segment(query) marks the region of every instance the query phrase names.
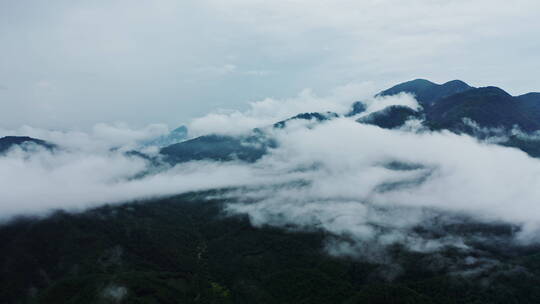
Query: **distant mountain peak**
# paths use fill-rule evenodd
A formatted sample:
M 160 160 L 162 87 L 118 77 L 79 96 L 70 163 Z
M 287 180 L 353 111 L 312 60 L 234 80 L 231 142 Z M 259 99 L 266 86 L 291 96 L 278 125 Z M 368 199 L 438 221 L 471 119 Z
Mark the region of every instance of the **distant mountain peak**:
M 188 128 L 183 125 L 164 135 L 160 136 L 144 142 L 143 145 L 149 146 L 153 146 L 164 147 L 178 143 L 183 141 L 187 139 L 188 135 Z
M 40 139 L 38 139 L 26 136 L 6 136 L 1 138 L 0 139 L 0 153 L 3 153 L 16 146 L 20 146 L 28 144 L 33 144 L 51 150 L 57 147 L 53 144 Z
M 378 126 L 382 128 L 391 129 L 399 127 L 403 125 L 407 120 L 412 119 L 418 119 L 422 117 L 421 113 L 409 107 L 400 105 L 394 105 L 385 108 L 382 110 L 375 112 L 363 117 L 359 118 L 357 122 L 369 124 Z
M 284 128 L 288 122 L 296 120 L 314 120 L 320 122 L 332 119 L 339 116 L 338 114 L 331 112 L 322 113 L 316 112 L 308 112 L 304 113 L 301 113 L 294 116 L 285 120 L 278 122 L 273 125 L 274 128 Z
M 414 95 L 417 100 L 424 108 L 432 106 L 436 101 L 448 96 L 469 90 L 473 88 L 466 83 L 460 80 L 453 80 L 442 84 L 438 84 L 425 79 L 415 79 L 394 86 L 377 94 L 377 96 L 386 96 L 395 95 L 401 93 L 409 93 Z
M 492 86 L 488 86 L 486 87 L 482 87 L 475 89 L 475 92 L 471 92 L 471 93 L 476 94 L 485 94 L 493 96 L 497 96 L 512 97 L 509 93 L 502 89 L 498 87 Z
M 173 133 L 186 133 L 187 135 L 188 130 L 186 126 L 183 125 L 177 128 L 170 132 Z
M 437 84 L 425 79 L 419 79 L 416 79 L 398 84 L 388 89 L 381 92 L 376 95 L 385 96 L 393 95 L 405 92 L 412 93 L 417 93 L 417 92 L 437 85 Z
M 439 85 L 429 80 L 421 78 L 417 78 L 407 82 L 401 83 L 401 85 L 416 85 L 429 87 L 430 86 Z
M 451 86 L 455 87 L 472 88 L 467 83 L 461 80 L 452 80 L 447 82 L 443 84 L 441 85 L 443 86 Z

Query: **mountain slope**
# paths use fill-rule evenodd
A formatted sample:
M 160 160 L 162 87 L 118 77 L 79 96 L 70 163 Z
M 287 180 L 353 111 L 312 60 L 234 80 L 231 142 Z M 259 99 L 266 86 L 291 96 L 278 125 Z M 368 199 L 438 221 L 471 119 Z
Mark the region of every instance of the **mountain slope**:
M 310 113 L 302 113 L 295 116 L 282 121 L 278 122 L 273 125 L 274 128 L 285 128 L 287 124 L 293 121 L 302 120 L 304 120 L 320 122 L 326 121 L 339 116 L 338 114 L 332 112 L 320 113 L 316 112 L 312 112 Z
M 188 134 L 188 129 L 184 126 L 180 126 L 167 134 L 151 140 L 145 142 L 144 145 L 151 146 L 165 147 L 171 145 L 178 143 L 186 139 Z
M 509 129 L 516 125 L 526 131 L 532 131 L 540 129 L 540 122 L 529 117 L 530 116 L 519 107 L 514 97 L 498 87 L 485 87 L 470 90 L 447 97 L 437 101 L 433 106 L 426 110 L 428 122 L 434 129 L 441 129 L 460 130 L 463 126 L 463 119 L 468 118 L 474 121 L 483 127 L 504 127 Z
M 346 258 L 333 257 L 323 251 L 328 236 L 320 231 L 290 231 L 268 227 L 254 228 L 246 216 L 224 217 L 221 213 L 227 201 L 207 198 L 219 196 L 219 191 L 187 194 L 158 200 L 114 206 L 106 206 L 77 214 L 59 212 L 45 219 L 22 219 L 0 226 L 0 303 L 172 303 L 433 303 L 537 303 L 540 296 L 540 257 L 533 248 L 521 248 L 511 242 L 501 246 L 478 245 L 472 256 L 455 248 L 443 249 L 436 254 L 409 251 L 396 245 L 378 259 Z M 454 223 L 437 232 L 444 235 L 465 234 L 497 237 L 504 240 L 509 227 L 484 224 L 462 224 L 458 226 Z M 490 267 L 488 260 L 497 260 L 497 267 Z
M 165 147 L 160 150 L 161 154 L 166 156 L 167 161 L 174 163 L 186 162 L 196 160 L 210 160 L 223 161 L 240 160 L 250 162 L 255 161 L 264 155 L 269 147 L 272 145 L 262 134 L 255 132 L 249 136 L 242 136 L 238 137 L 221 135 L 208 135 L 199 137 L 179 143 Z
M 165 155 L 169 163 L 178 163 L 196 160 L 210 160 L 225 161 L 238 160 L 250 162 L 254 162 L 266 154 L 269 148 L 275 147 L 275 142 L 259 129 L 254 129 L 249 135 L 241 136 L 220 135 L 214 134 L 206 135 L 202 136 L 165 147 L 160 150 L 160 154 Z M 331 112 L 321 113 L 314 112 L 310 113 L 302 113 L 282 121 L 276 122 L 272 128 L 281 129 L 285 128 L 290 123 L 294 121 L 304 121 L 323 122 L 339 116 L 338 114 Z
M 540 121 L 540 93 L 536 92 L 533 92 L 515 97 L 515 100 L 520 110 L 524 113 L 530 118 L 535 120 Z
M 34 145 L 50 150 L 55 149 L 56 145 L 47 142 L 43 140 L 38 139 L 25 136 L 8 136 L 0 138 L 0 153 L 4 153 L 13 147 L 18 146 L 26 150 L 31 146 L 29 145 Z
M 386 108 L 380 111 L 375 112 L 368 115 L 357 120 L 357 122 L 369 124 L 376 125 L 382 128 L 391 129 L 399 127 L 403 125 L 407 120 L 412 119 L 419 119 L 422 117 L 421 113 L 410 108 L 405 106 L 394 105 Z

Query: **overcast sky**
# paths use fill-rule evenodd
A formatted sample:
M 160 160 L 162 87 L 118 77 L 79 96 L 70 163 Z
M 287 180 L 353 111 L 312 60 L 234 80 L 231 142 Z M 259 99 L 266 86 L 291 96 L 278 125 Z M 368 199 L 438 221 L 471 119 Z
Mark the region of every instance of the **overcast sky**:
M 440 82 L 459 78 L 475 86 L 497 85 L 514 94 L 540 90 L 540 1 L 534 0 L 444 0 L 337 0 L 327 1 L 305 0 L 277 1 L 249 0 L 164 0 L 140 1 L 2 0 L 0 4 L 0 128 L 17 128 L 23 125 L 60 129 L 85 129 L 99 122 L 124 122 L 135 127 L 162 121 L 173 127 L 218 108 L 244 109 L 249 101 L 296 96 L 303 88 L 311 88 L 318 94 L 327 94 L 340 85 L 362 84 L 375 90 L 418 77 Z

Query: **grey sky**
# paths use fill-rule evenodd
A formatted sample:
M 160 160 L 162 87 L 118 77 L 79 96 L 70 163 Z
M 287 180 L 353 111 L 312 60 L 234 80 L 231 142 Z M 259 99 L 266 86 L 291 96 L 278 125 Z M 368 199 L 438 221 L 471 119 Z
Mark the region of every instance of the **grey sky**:
M 0 4 L 0 128 L 16 128 L 24 124 L 45 128 L 87 128 L 98 122 L 125 122 L 136 127 L 162 121 L 174 127 L 217 108 L 246 108 L 248 101 L 295 96 L 304 88 L 313 88 L 316 93 L 326 94 L 336 87 L 353 83 L 372 82 L 376 88 L 383 88 L 398 82 L 420 77 L 440 82 L 458 78 L 476 86 L 497 85 L 514 94 L 540 90 L 540 2 L 535 0 L 500 1 L 496 0 L 413 0 L 317 1 L 313 0 L 269 1 L 258 0 L 134 1 L 2 0 Z

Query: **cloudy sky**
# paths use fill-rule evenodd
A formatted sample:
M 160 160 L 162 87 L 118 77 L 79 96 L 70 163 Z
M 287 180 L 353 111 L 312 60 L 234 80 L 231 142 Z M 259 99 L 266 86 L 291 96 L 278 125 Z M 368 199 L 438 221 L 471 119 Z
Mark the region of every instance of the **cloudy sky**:
M 141 1 L 109 1 L 30 0 L 26 1 L 0 1 L 0 128 L 17 128 L 26 125 L 42 128 L 86 130 L 97 123 L 123 122 L 136 127 L 158 122 L 174 127 L 218 108 L 247 110 L 249 101 L 297 96 L 306 87 L 323 96 L 342 86 L 358 85 L 375 91 L 399 82 L 420 77 L 442 82 L 453 79 L 461 79 L 475 86 L 498 85 L 515 94 L 540 90 L 540 2 L 535 0 L 500 1 L 496 0 L 414 0 L 406 1 L 390 0 L 342 0 L 324 1 L 308 0 L 272 1 L 253 0 Z

